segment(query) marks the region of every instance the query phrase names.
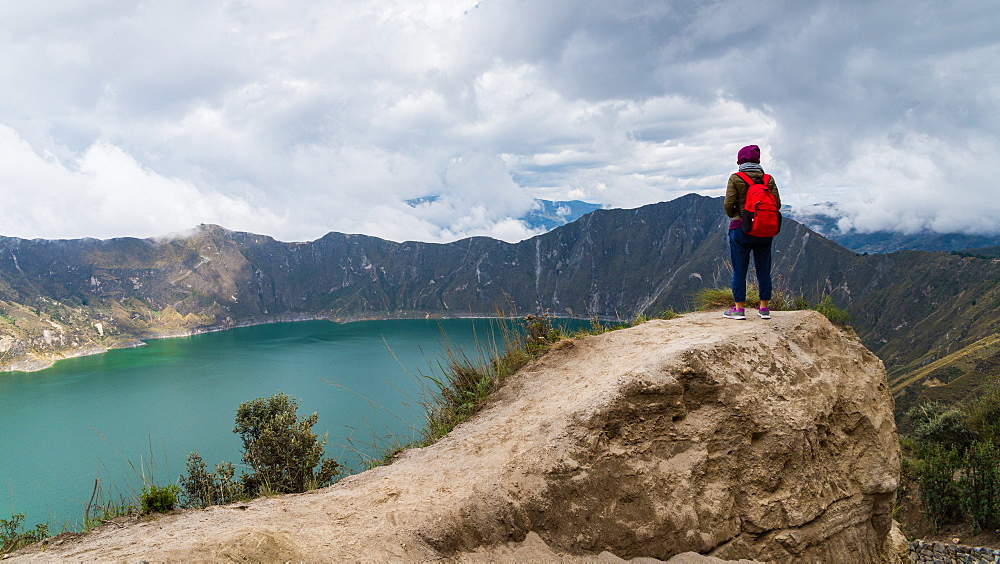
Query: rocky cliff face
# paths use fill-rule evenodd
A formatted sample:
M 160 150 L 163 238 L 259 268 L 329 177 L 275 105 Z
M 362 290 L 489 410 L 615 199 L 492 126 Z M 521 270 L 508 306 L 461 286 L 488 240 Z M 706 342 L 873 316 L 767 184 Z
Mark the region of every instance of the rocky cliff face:
M 629 319 L 642 312 L 653 314 L 666 308 L 691 309 L 693 294 L 700 289 L 729 285 L 728 251 L 720 199 L 693 195 L 632 210 L 599 210 L 545 234 L 514 244 L 483 238 L 470 238 L 449 244 L 397 243 L 366 236 L 333 233 L 309 243 L 283 243 L 266 236 L 228 231 L 216 226 L 203 226 L 188 236 L 169 240 L 136 239 L 49 241 L 0 238 L 0 334 L 9 336 L 8 359 L 0 359 L 0 369 L 30 358 L 47 358 L 82 348 L 99 349 L 130 344 L 141 338 L 216 329 L 264 321 L 324 317 L 340 319 L 428 316 L 494 315 L 497 305 L 528 313 L 550 308 L 556 315 Z M 775 241 L 775 274 L 778 288 L 816 303 L 825 293 L 853 314 L 852 323 L 867 345 L 895 368 L 925 363 L 1000 330 L 1000 260 L 913 251 L 860 257 L 789 219 Z M 53 329 L 51 321 L 64 328 L 65 339 L 46 339 L 40 331 Z
M 452 559 L 457 561 L 544 560 L 590 561 L 615 558 L 696 559 L 698 553 L 728 560 L 847 562 L 890 562 L 908 550 L 890 518 L 901 460 L 883 364 L 854 339 L 813 311 L 776 313 L 772 320 L 729 321 L 716 312 L 689 314 L 670 321 L 651 321 L 632 328 L 565 343 L 509 379 L 486 409 L 431 447 L 409 450 L 394 464 L 353 476 L 323 490 L 106 526 L 86 536 L 50 542 L 43 552 L 22 552 L 22 558 L 89 560 L 239 560 L 406 561 Z

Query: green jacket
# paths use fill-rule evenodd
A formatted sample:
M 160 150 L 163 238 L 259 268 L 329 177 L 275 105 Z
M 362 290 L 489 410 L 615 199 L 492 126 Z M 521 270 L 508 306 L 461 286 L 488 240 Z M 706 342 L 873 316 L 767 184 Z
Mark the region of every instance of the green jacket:
M 749 186 L 735 173 L 730 176 L 728 183 L 726 195 L 724 202 L 724 210 L 728 217 L 733 218 L 740 218 L 744 207 L 747 193 Z M 772 193 L 775 197 L 778 208 L 781 209 L 781 202 L 779 193 L 775 182 L 772 175 L 768 184 Z M 764 174 L 756 172 L 747 172 L 748 176 L 755 180 L 760 180 Z

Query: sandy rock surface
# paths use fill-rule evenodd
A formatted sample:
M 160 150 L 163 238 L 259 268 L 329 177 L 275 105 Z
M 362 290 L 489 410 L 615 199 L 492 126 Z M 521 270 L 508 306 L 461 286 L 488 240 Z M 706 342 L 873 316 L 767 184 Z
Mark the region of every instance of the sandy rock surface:
M 725 560 L 860 562 L 893 561 L 900 538 L 890 518 L 899 469 L 899 452 L 884 368 L 878 358 L 815 312 L 775 312 L 771 320 L 726 321 L 718 312 L 687 314 L 671 321 L 651 321 L 633 328 L 567 342 L 511 378 L 484 411 L 433 446 L 408 451 L 393 464 L 350 477 L 327 489 L 220 507 L 185 511 L 146 521 L 111 523 L 81 537 L 64 537 L 19 554 L 15 559 L 331 561 L 493 560 L 715 562 Z

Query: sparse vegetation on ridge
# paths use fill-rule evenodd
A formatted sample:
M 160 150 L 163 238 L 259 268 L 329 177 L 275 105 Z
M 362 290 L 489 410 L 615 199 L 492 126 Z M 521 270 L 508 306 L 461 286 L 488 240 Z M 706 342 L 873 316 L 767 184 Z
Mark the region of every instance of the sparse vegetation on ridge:
M 33 529 L 25 530 L 22 524 L 25 517 L 23 514 L 14 514 L 8 519 L 0 518 L 0 554 L 4 554 L 44 539 L 49 536 L 48 525 L 43 523 L 35 525 Z
M 512 316 L 498 312 L 500 341 L 492 340 L 480 347 L 472 354 L 446 346 L 444 356 L 438 363 L 440 376 L 426 375 L 436 389 L 424 404 L 428 424 L 418 445 L 430 444 L 444 436 L 460 423 L 481 409 L 491 395 L 507 377 L 544 352 L 551 345 L 565 336 L 562 330 L 554 324 L 554 316 L 547 310 L 539 315 L 529 315 L 523 318 L 523 326 L 517 327 Z
M 215 472 L 210 472 L 196 451 L 187 457 L 187 473 L 179 478 L 184 505 L 188 507 L 203 507 L 263 496 L 302 492 L 328 485 L 341 473 L 341 465 L 333 459 L 324 457 L 326 437 L 319 438 L 311 431 L 319 416 L 315 413 L 301 419 L 297 415 L 298 401 L 281 392 L 266 398 L 260 398 L 239 404 L 233 432 L 241 436 L 244 447 L 243 462 L 253 471 L 241 474 L 238 481 L 234 479 L 234 469 L 231 463 L 223 462 L 216 466 Z
M 94 489 L 90 499 L 84 509 L 84 515 L 81 530 L 87 531 L 116 518 L 129 515 L 134 515 L 137 511 L 135 503 L 119 493 L 117 500 L 113 498 L 103 492 L 100 476 L 95 479 Z M 69 530 L 69 526 L 64 527 Z
M 958 405 L 972 398 L 980 397 L 991 381 L 1000 380 L 1000 333 L 996 333 L 950 353 L 913 371 L 888 381 L 896 402 L 897 421 L 902 432 L 912 432 L 912 423 L 906 415 L 914 406 L 937 401 L 943 405 Z
M 496 320 L 501 337 L 481 344 L 471 353 L 446 346 L 444 355 L 437 363 L 438 375 L 422 375 L 432 383 L 434 389 L 428 398 L 422 402 L 426 416 L 426 424 L 418 439 L 407 444 L 397 443 L 369 461 L 369 467 L 387 464 L 400 452 L 408 448 L 426 446 L 445 436 L 456 426 L 479 411 L 508 376 L 512 375 L 532 360 L 539 357 L 560 341 L 607 332 L 640 324 L 651 319 L 671 319 L 680 314 L 671 308 L 651 317 L 641 314 L 631 321 L 617 322 L 603 322 L 595 316 L 591 318 L 588 326 L 569 333 L 558 325 L 550 310 L 521 317 L 498 309 Z
M 174 484 L 158 485 L 155 476 L 156 460 L 150 439 L 149 458 L 140 457 L 139 468 L 129 459 L 119 454 L 142 485 L 142 489 L 138 491 L 129 483 L 124 484 L 131 492 L 130 497 L 124 494 L 113 484 L 112 488 L 117 497 L 111 492 L 105 492 L 100 475 L 95 478 L 93 491 L 90 498 L 84 507 L 84 515 L 80 530 L 86 531 L 119 517 L 140 514 L 167 513 L 175 509 L 178 503 L 178 486 Z M 63 525 L 64 530 L 72 530 L 69 521 Z M 106 442 L 107 440 L 99 431 L 98 433 Z M 111 446 L 117 453 L 117 448 Z
M 179 506 L 200 508 L 271 495 L 302 492 L 331 484 L 341 472 L 341 465 L 332 459 L 323 457 L 326 437 L 319 438 L 311 431 L 319 416 L 315 413 L 300 419 L 297 414 L 298 402 L 285 394 L 279 393 L 267 398 L 260 398 L 243 403 L 238 407 L 234 432 L 242 437 L 244 448 L 243 462 L 252 470 L 235 478 L 234 466 L 228 462 L 219 463 L 211 473 L 197 451 L 187 457 L 187 472 L 180 476 L 176 484 L 159 485 L 145 472 L 146 464 L 140 462 L 141 472 L 131 461 L 125 460 L 142 482 L 142 492 L 133 491 L 131 498 L 120 494 L 117 499 L 108 496 L 101 486 L 101 478 L 96 478 L 90 499 L 85 505 L 81 529 L 85 531 L 118 517 L 132 515 L 170 512 Z M 42 523 L 27 531 L 22 526 L 24 514 L 15 514 L 9 519 L 0 519 L 0 555 L 45 539 L 49 536 L 48 524 Z M 65 530 L 75 528 L 66 523 Z
M 780 290 L 776 288 L 772 293 L 772 298 L 769 302 L 769 309 L 776 311 L 787 311 L 809 309 L 814 310 L 822 314 L 835 324 L 842 326 L 846 325 L 850 317 L 847 311 L 839 308 L 833 303 L 830 295 L 825 293 L 818 304 L 812 305 L 801 295 L 790 297 Z M 695 294 L 694 300 L 699 311 L 726 307 L 734 303 L 731 288 L 703 288 Z M 753 308 L 759 307 L 760 303 L 758 287 L 753 284 L 749 284 L 747 288 L 746 306 Z

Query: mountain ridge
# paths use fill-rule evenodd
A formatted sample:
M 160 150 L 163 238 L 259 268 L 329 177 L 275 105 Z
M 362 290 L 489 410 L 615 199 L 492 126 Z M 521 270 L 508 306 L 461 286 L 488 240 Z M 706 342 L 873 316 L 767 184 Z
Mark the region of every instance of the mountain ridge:
M 90 350 L 133 345 L 143 338 L 220 329 L 257 322 L 321 318 L 345 320 L 374 318 L 494 315 L 498 306 L 528 314 L 548 310 L 559 316 L 629 319 L 640 313 L 691 309 L 695 291 L 728 286 L 730 278 L 722 199 L 693 195 L 633 209 L 598 209 L 564 226 L 514 244 L 479 236 L 450 243 L 393 242 L 366 235 L 330 233 L 312 242 L 282 242 L 268 236 L 203 225 L 184 238 L 35 241 L 0 237 L 0 336 L 0 359 L 9 369 L 34 358 L 36 367 L 75 347 Z M 801 295 L 814 304 L 826 294 L 853 316 L 852 322 L 865 343 L 895 371 L 927 363 L 1000 329 L 1000 320 L 990 313 L 1000 309 L 1000 260 L 931 252 L 908 251 L 862 257 L 789 218 L 774 243 L 776 286 L 790 296 Z

